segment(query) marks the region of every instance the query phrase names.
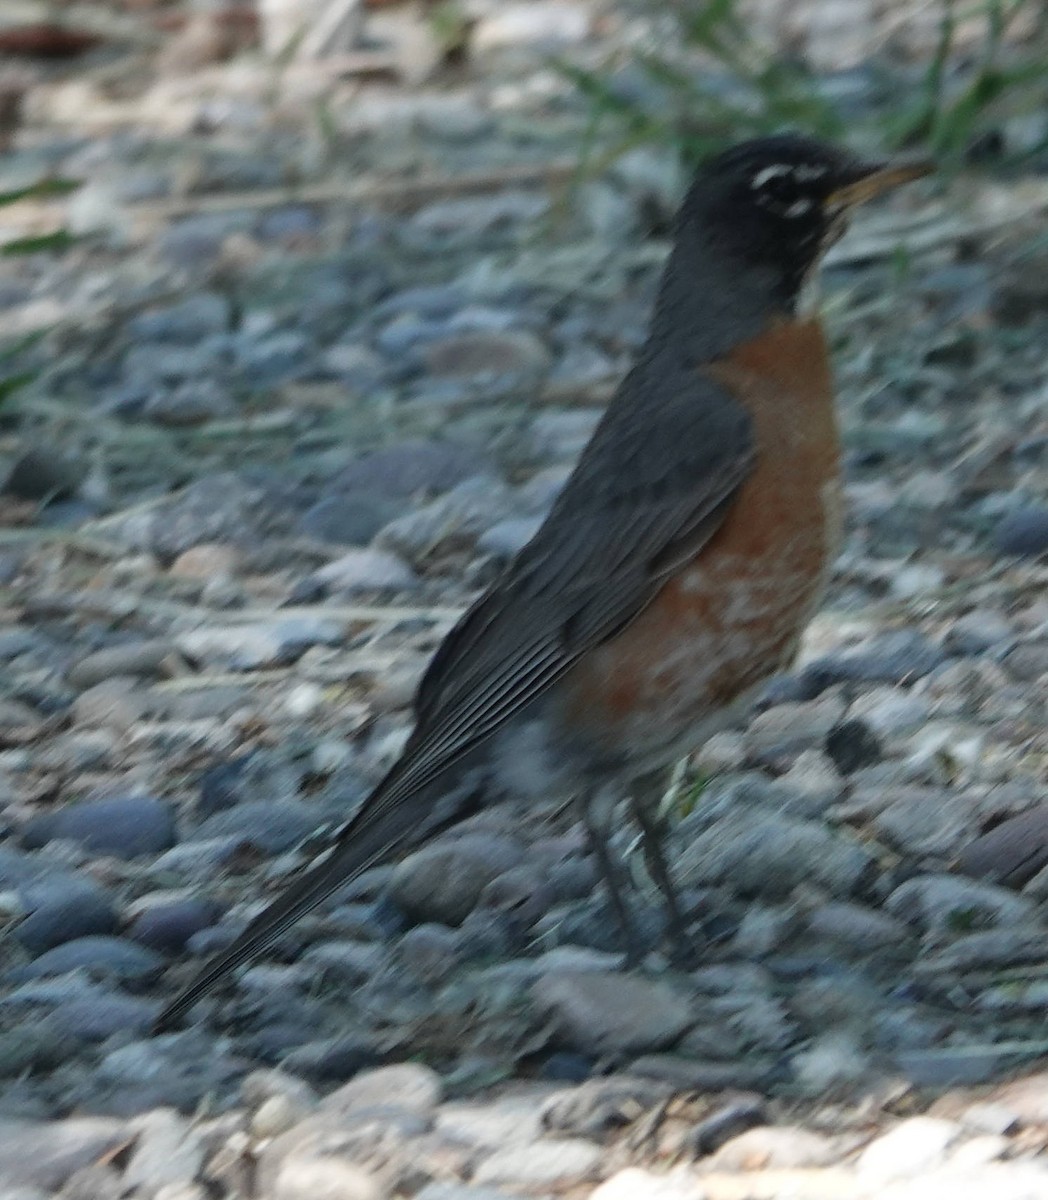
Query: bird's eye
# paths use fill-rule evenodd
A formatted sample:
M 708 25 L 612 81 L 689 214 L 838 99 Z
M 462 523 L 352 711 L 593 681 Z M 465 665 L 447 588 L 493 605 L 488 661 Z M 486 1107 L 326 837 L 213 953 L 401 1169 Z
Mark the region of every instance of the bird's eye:
M 779 216 L 790 217 L 800 217 L 812 209 L 813 201 L 802 186 L 794 167 L 783 164 L 777 164 L 763 168 L 753 176 L 750 184 L 756 203 Z

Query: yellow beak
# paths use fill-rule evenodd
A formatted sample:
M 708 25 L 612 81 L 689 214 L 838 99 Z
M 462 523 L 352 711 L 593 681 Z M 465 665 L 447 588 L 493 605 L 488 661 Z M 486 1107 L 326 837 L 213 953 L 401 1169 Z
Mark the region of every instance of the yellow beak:
M 935 166 L 931 161 L 922 160 L 874 166 L 858 179 L 840 187 L 830 194 L 826 202 L 828 208 L 845 209 L 862 203 L 894 187 L 926 176 L 934 171 Z

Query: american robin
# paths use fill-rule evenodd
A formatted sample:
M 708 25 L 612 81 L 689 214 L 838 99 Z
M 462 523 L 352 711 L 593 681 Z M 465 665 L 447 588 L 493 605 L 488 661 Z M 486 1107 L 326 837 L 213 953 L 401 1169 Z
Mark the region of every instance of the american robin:
M 745 142 L 704 163 L 685 196 L 655 304 L 649 336 L 541 528 L 444 639 L 421 682 L 415 701 L 415 727 L 399 759 L 320 859 L 296 879 L 166 1007 L 157 1028 L 170 1025 L 233 968 L 247 961 L 346 881 L 458 821 L 494 788 L 527 798 L 577 797 L 609 898 L 635 957 L 639 942 L 608 837 L 615 804 L 629 794 L 651 875 L 665 899 L 669 931 L 677 942 L 687 937 L 688 922 L 673 887 L 652 800 L 673 763 L 724 724 L 743 697 L 792 660 L 804 627 L 820 599 L 840 532 L 839 448 L 828 350 L 819 321 L 800 312 L 801 293 L 825 249 L 840 236 L 853 205 L 929 171 L 925 164 L 874 164 L 807 137 L 784 135 Z

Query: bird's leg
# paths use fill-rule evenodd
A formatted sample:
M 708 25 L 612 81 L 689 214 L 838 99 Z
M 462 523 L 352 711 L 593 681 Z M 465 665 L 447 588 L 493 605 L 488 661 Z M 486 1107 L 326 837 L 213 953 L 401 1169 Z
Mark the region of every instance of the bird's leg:
M 626 964 L 630 967 L 638 965 L 649 948 L 644 944 L 626 899 L 629 883 L 624 866 L 613 854 L 610 844 L 611 828 L 615 802 L 609 790 L 597 788 L 586 791 L 580 798 L 581 811 L 589 842 L 597 863 L 597 867 L 622 933 L 626 948 Z
M 659 809 L 667 789 L 668 775 L 667 771 L 656 771 L 634 780 L 631 788 L 630 803 L 631 811 L 641 831 L 643 851 L 646 867 L 662 898 L 665 911 L 670 944 L 674 959 L 686 964 L 693 963 L 700 955 L 702 943 L 689 932 L 689 922 L 685 914 L 666 859 L 665 846 L 666 825 Z

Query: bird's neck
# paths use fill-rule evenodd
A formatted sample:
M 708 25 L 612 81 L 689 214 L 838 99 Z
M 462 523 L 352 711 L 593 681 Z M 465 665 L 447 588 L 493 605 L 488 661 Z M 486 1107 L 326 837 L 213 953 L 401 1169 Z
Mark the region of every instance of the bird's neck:
M 772 323 L 794 316 L 798 304 L 798 285 L 772 268 L 764 269 L 752 263 L 741 265 L 727 260 L 715 246 L 679 235 L 660 280 L 646 353 L 658 357 L 670 351 L 693 366 L 719 360 L 736 345 L 757 336 Z

